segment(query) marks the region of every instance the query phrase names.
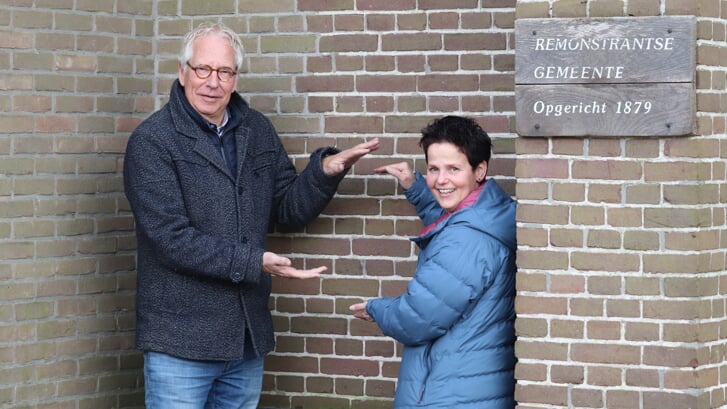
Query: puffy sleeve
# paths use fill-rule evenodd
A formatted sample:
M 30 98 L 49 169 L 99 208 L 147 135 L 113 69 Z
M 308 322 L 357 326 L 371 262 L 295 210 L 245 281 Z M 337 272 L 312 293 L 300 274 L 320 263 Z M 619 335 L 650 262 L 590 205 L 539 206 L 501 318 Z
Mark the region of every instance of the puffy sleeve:
M 376 322 L 384 334 L 408 345 L 422 344 L 443 335 L 462 317 L 491 284 L 493 272 L 499 271 L 502 260 L 498 261 L 493 255 L 499 253 L 495 247 L 501 246 L 494 239 L 464 226 L 449 225 L 438 234 L 436 242 L 429 243 L 436 248 L 427 249 L 426 258 L 419 260 L 416 272 L 405 293 L 397 297 L 389 297 L 370 300 L 367 304 L 367 312 Z

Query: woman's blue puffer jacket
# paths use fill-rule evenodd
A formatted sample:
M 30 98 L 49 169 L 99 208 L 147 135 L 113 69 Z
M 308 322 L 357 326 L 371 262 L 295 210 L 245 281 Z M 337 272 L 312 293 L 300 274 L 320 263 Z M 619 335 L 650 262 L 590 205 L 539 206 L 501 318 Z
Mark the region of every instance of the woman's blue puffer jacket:
M 511 409 L 515 406 L 514 395 L 515 337 L 514 322 L 516 231 L 515 214 L 516 202 L 493 180 L 488 180 L 475 203 L 454 213 L 426 235 L 412 239 L 420 248 L 416 272 L 405 293 L 397 297 L 372 299 L 367 303 L 367 311 L 385 334 L 404 344 L 394 406 L 398 409 L 414 408 L 481 409 Z M 405 193 L 425 225 L 434 222 L 443 212 L 428 189 L 421 174 L 417 174 L 415 182 Z

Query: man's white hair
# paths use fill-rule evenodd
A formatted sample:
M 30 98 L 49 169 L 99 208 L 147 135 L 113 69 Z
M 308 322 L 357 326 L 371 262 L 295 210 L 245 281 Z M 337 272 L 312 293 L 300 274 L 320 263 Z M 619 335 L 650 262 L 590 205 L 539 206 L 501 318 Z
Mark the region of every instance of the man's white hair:
M 184 39 L 179 57 L 179 61 L 186 71 L 188 61 L 192 58 L 193 52 L 193 43 L 198 38 L 210 35 L 217 35 L 228 40 L 234 50 L 235 56 L 235 71 L 239 71 L 242 65 L 243 57 L 243 46 L 239 37 L 233 30 L 221 23 L 202 23 L 195 29 L 187 34 Z

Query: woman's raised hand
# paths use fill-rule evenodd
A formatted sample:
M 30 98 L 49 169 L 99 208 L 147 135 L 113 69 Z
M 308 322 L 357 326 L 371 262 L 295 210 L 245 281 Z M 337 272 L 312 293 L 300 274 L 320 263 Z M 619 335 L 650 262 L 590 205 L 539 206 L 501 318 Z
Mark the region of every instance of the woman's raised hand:
M 391 164 L 374 169 L 374 172 L 378 173 L 387 174 L 396 177 L 400 185 L 405 189 L 409 189 L 414 182 L 415 178 L 414 173 L 408 162 L 401 162 L 399 163 Z

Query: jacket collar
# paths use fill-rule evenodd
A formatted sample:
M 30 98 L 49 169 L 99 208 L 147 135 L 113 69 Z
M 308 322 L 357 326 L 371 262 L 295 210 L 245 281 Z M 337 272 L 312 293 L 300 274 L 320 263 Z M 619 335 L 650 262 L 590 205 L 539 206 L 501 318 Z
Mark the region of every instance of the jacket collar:
M 179 82 L 175 79 L 170 94 L 169 106 L 174 126 L 178 133 L 195 140 L 194 151 L 234 180 L 236 179 L 230 172 L 226 164 L 212 142 L 207 139 L 212 138 L 218 138 L 217 134 L 207 125 L 207 121 L 191 106 L 184 93 L 184 89 Z M 233 136 L 239 133 L 247 134 L 247 130 L 243 125 L 243 119 L 249 113 L 250 107 L 237 92 L 233 92 L 228 105 L 229 118 L 226 126 L 226 132 L 233 132 Z M 241 147 L 238 142 L 238 153 Z
M 188 136 L 196 138 L 200 135 L 192 129 L 196 126 L 207 134 L 216 134 L 208 125 L 208 121 L 201 116 L 192 106 L 187 99 L 184 93 L 184 89 L 179 82 L 179 80 L 175 80 L 172 86 L 170 97 L 170 102 L 176 107 L 181 107 L 186 115 L 182 114 L 178 108 L 176 111 L 182 117 L 174 118 L 185 122 L 184 128 L 178 130 Z M 242 123 L 242 118 L 246 114 L 249 107 L 242 97 L 235 90 L 231 97 L 227 109 L 229 115 L 227 124 L 224 126 L 228 129 L 234 129 Z M 185 120 L 184 116 L 189 117 L 189 121 Z

